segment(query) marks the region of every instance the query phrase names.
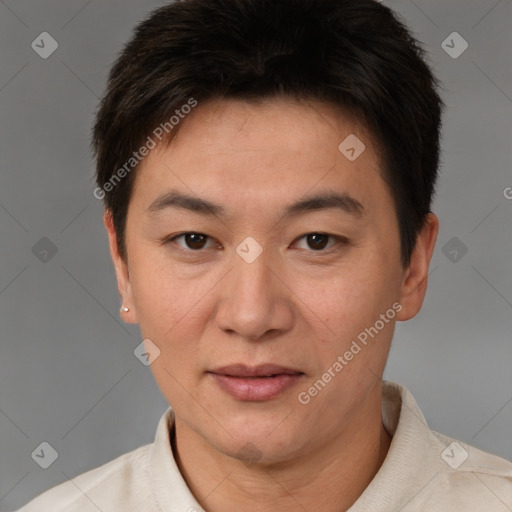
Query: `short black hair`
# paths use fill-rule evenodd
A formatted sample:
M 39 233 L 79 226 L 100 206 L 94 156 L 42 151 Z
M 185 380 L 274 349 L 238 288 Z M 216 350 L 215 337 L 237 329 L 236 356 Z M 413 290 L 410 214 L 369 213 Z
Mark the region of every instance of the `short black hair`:
M 126 260 L 125 231 L 127 213 L 136 170 L 140 157 L 136 151 L 160 139 L 168 143 L 186 120 L 180 121 L 191 108 L 209 99 L 241 99 L 249 102 L 285 96 L 301 100 L 318 100 L 343 109 L 362 121 L 374 138 L 381 160 L 382 174 L 394 198 L 400 233 L 402 266 L 408 266 L 417 237 L 430 210 L 439 168 L 441 116 L 444 105 L 438 93 L 439 83 L 428 64 L 425 51 L 393 10 L 373 0 L 178 0 L 154 11 L 139 24 L 110 71 L 107 89 L 99 107 L 93 129 L 92 144 L 97 166 L 95 196 L 102 199 L 112 216 L 121 256 Z

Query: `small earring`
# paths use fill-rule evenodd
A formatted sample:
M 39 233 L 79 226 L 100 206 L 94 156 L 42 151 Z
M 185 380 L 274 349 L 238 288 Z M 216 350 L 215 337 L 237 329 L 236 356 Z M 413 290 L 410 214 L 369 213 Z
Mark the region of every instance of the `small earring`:
M 128 312 L 129 310 L 129 308 L 127 307 L 122 306 L 121 309 L 122 312 Z

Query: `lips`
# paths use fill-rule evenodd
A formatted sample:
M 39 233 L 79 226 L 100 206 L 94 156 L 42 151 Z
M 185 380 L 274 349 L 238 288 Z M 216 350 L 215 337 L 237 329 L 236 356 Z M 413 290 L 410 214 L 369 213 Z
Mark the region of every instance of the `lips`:
M 216 383 L 221 389 L 232 397 L 240 401 L 259 402 L 273 399 L 277 397 L 286 390 L 295 385 L 303 378 L 305 374 L 299 370 L 274 364 L 265 364 L 254 367 L 250 367 L 242 364 L 238 364 L 221 367 L 208 372 Z
M 265 364 L 254 367 L 250 367 L 242 364 L 236 364 L 234 365 L 224 366 L 211 371 L 211 373 L 233 377 L 246 378 L 269 377 L 279 375 L 287 375 L 304 374 L 299 370 L 294 369 L 272 364 Z

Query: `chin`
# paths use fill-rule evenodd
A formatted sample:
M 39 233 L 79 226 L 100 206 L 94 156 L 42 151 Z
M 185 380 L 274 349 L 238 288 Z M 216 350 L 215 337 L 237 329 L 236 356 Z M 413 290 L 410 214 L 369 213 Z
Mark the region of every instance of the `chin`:
M 264 442 L 260 439 L 252 439 L 248 437 L 238 442 L 240 448 L 236 449 L 232 442 L 226 447 L 222 446 L 218 447 L 219 451 L 239 461 L 248 467 L 263 466 L 271 466 L 285 462 L 293 458 L 297 450 L 297 446 L 293 442 L 292 437 L 275 443 Z
M 218 451 L 243 462 L 247 465 L 263 464 L 268 465 L 286 461 L 296 453 L 301 444 L 298 438 L 300 432 L 288 425 L 284 427 L 286 413 L 277 421 L 271 421 L 263 419 L 259 422 L 253 418 L 245 418 L 223 425 L 226 431 L 220 430 L 221 437 L 214 439 L 210 438 L 210 442 Z

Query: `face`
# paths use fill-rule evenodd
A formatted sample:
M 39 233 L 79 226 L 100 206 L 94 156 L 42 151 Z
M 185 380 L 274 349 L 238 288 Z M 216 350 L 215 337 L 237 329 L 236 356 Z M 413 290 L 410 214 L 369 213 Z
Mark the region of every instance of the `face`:
M 335 437 L 365 412 L 369 397 L 379 388 L 396 320 L 405 320 L 418 312 L 425 292 L 426 275 L 437 228 L 432 218 L 420 237 L 408 270 L 401 267 L 398 224 L 391 194 L 381 174 L 381 165 L 370 136 L 358 125 L 328 105 L 275 99 L 258 105 L 232 100 L 217 100 L 201 104 L 187 117 L 170 146 L 153 148 L 137 171 L 126 223 L 127 265 L 118 255 L 112 222 L 105 216 L 123 304 L 131 308 L 122 318 L 140 325 L 142 336 L 161 350 L 151 367 L 159 387 L 175 411 L 178 428 L 188 429 L 218 451 L 235 457 L 251 442 L 261 453 L 262 460 L 277 461 L 313 451 Z M 353 142 L 342 153 L 338 146 L 351 134 L 366 145 L 360 156 Z

